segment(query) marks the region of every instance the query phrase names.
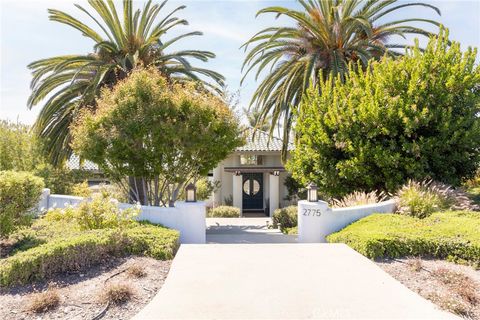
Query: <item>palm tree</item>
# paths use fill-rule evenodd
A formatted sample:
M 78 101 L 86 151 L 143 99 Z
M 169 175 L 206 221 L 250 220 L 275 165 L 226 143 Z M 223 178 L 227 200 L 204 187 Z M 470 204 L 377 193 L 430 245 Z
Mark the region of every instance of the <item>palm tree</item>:
M 245 117 L 247 121 L 249 127 L 263 131 L 267 131 L 270 129 L 271 117 L 269 114 L 264 120 L 260 118 L 261 114 L 261 110 L 257 108 L 243 108 L 242 110 Z
M 273 13 L 276 17 L 285 16 L 293 20 L 296 26 L 272 27 L 261 30 L 243 45 L 246 51 L 251 44 L 253 46 L 245 58 L 242 70 L 246 69 L 243 80 L 256 67 L 255 80 L 265 71 L 269 71 L 254 93 L 251 103 L 261 107 L 260 121 L 264 123 L 270 113 L 272 117 L 271 134 L 276 125 L 283 120 L 284 159 L 295 112 L 303 94 L 310 85 L 315 85 L 321 77 L 326 78 L 332 75 L 343 80 L 348 70 L 349 62 L 365 67 L 370 59 L 380 59 L 383 55 L 397 56 L 402 54 L 392 49 L 406 48 L 405 44 L 388 44 L 388 39 L 392 36 L 404 37 L 409 34 L 428 36 L 432 34 L 422 29 L 407 24 L 414 22 L 423 22 L 439 26 L 435 21 L 418 18 L 403 19 L 390 21 L 386 19 L 390 14 L 407 7 L 422 6 L 431 9 L 440 14 L 439 8 L 423 3 L 401 3 L 397 4 L 397 0 L 298 0 L 304 11 L 299 11 L 277 6 L 262 9 L 256 14 Z
M 95 105 L 95 100 L 103 86 L 112 86 L 121 79 L 125 78 L 132 69 L 138 66 L 156 67 L 169 79 L 186 79 L 201 80 L 199 76 L 213 80 L 213 84 L 203 81 L 203 85 L 212 88 L 217 84 L 222 86 L 224 78 L 217 72 L 192 66 L 188 59 L 196 59 L 205 62 L 216 56 L 209 51 L 189 50 L 166 52 L 170 46 L 181 39 L 202 34 L 196 31 L 180 35 L 166 41 L 161 40 L 168 30 L 180 25 L 188 25 L 187 21 L 173 16 L 176 12 L 186 7 L 181 5 L 160 19 L 159 15 L 167 1 L 153 5 L 151 0 L 145 3 L 142 10 L 133 10 L 132 0 L 123 0 L 123 17 L 119 18 L 116 8 L 112 0 L 88 0 L 92 12 L 75 3 L 77 8 L 89 17 L 101 33 L 70 15 L 61 11 L 49 9 L 49 19 L 73 27 L 94 42 L 93 52 L 85 55 L 63 55 L 36 61 L 27 66 L 32 70 L 33 78 L 31 84 L 32 93 L 28 101 L 29 109 L 42 101 L 46 100 L 34 126 L 34 130 L 45 142 L 45 152 L 53 164 L 59 165 L 71 155 L 69 128 L 82 108 Z

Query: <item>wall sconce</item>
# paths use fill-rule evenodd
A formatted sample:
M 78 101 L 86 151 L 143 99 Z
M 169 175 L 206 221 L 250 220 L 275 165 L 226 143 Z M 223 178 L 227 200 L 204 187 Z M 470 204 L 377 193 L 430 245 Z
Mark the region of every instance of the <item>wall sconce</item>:
M 235 176 L 240 176 L 241 175 L 241 171 L 236 171 L 234 172 Z
M 187 185 L 185 189 L 186 195 L 186 202 L 196 202 L 196 186 L 192 183 L 191 183 Z
M 311 182 L 307 187 L 307 200 L 310 202 L 318 202 L 318 192 L 317 194 L 318 189 L 317 185 L 315 183 Z
M 281 173 L 277 170 L 273 171 L 273 173 L 274 176 L 279 176 L 280 174 Z

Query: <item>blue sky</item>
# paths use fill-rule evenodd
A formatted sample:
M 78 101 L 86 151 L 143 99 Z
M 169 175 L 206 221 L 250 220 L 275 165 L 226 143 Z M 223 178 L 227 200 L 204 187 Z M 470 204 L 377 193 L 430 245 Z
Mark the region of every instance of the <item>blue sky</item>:
M 1 44 L 0 59 L 0 119 L 8 119 L 30 124 L 34 122 L 42 104 L 29 111 L 25 105 L 30 92 L 29 87 L 31 76 L 26 66 L 34 60 L 57 55 L 77 53 L 86 53 L 92 51 L 92 42 L 70 27 L 48 20 L 47 7 L 63 10 L 77 17 L 84 17 L 72 4 L 77 3 L 84 5 L 86 1 L 54 0 L 0 0 L 0 40 Z M 215 70 L 223 74 L 231 91 L 240 90 L 240 106 L 247 106 L 257 83 L 251 76 L 240 88 L 241 67 L 245 53 L 238 48 L 255 33 L 269 25 L 289 23 L 284 20 L 275 20 L 273 16 L 263 15 L 255 19 L 255 13 L 265 6 L 278 5 L 289 7 L 297 7 L 296 1 L 201 1 L 184 0 L 169 2 L 165 13 L 182 4 L 188 6 L 176 15 L 189 20 L 189 26 L 179 28 L 176 32 L 186 32 L 196 30 L 204 32 L 204 36 L 192 38 L 179 42 L 176 48 L 210 50 L 217 54 L 217 58 L 205 64 L 197 63 L 197 65 Z M 442 16 L 438 17 L 429 10 L 420 8 L 408 9 L 393 18 L 419 17 L 436 19 L 450 29 L 450 38 L 460 42 L 463 48 L 469 46 L 480 47 L 480 0 L 461 1 L 451 0 L 449 1 L 424 1 L 440 8 Z M 136 1 L 135 6 L 142 6 L 144 1 Z M 176 33 L 167 34 L 166 39 L 173 37 Z

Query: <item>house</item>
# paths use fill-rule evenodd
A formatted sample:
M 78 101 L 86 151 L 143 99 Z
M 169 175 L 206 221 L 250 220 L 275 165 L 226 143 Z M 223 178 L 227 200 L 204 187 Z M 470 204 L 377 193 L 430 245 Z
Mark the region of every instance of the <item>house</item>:
M 213 181 L 220 181 L 220 186 L 213 194 L 213 205 L 232 205 L 241 209 L 243 216 L 251 214 L 264 214 L 270 217 L 276 208 L 283 207 L 286 203 L 284 199 L 288 194 L 284 183 L 287 173 L 281 160 L 282 140 L 271 136 L 266 132 L 252 129 L 246 129 L 246 144 L 238 148 L 218 165 L 213 171 Z M 292 150 L 293 146 L 289 145 L 288 150 Z

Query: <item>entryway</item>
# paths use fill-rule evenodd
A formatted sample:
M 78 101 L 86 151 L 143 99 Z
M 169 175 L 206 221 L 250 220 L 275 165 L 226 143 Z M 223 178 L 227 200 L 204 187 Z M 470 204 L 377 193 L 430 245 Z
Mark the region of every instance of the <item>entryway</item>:
M 206 233 L 206 240 L 208 244 L 223 243 L 251 244 L 256 243 L 297 243 L 297 236 L 293 235 L 284 235 L 280 230 L 272 228 L 272 220 L 268 217 L 264 217 L 262 218 L 207 218 L 206 221 L 207 228 Z
M 265 212 L 266 212 L 264 204 L 264 194 L 263 177 L 263 173 L 244 173 L 242 176 L 242 210 L 243 216 L 248 217 L 253 217 L 266 216 Z

